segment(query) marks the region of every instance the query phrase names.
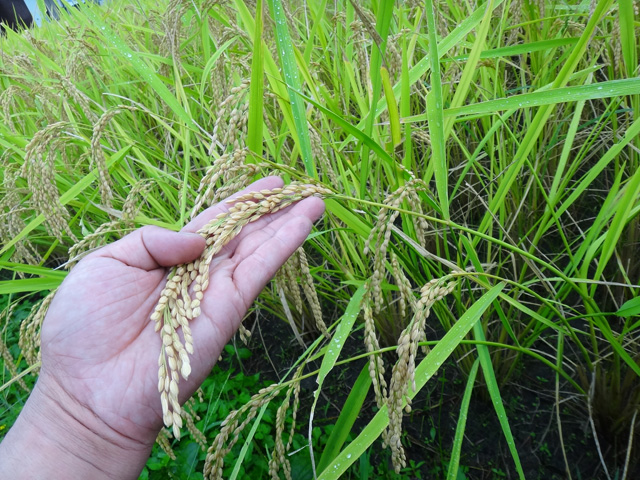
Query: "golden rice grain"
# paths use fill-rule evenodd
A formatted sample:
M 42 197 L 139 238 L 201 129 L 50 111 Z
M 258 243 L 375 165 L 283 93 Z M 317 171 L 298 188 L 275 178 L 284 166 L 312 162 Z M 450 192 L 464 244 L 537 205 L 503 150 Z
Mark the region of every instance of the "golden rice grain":
M 274 480 L 279 480 L 279 470 L 282 466 L 286 480 L 291 480 L 291 466 L 289 461 L 285 454 L 285 445 L 282 438 L 284 431 L 286 416 L 290 403 L 291 395 L 295 387 L 292 384 L 287 391 L 284 400 L 277 411 L 276 418 L 276 423 L 275 444 L 269 464 L 269 473 Z
M 368 353 L 369 369 L 369 375 L 372 381 L 377 407 L 381 408 L 386 404 L 387 392 L 387 383 L 385 379 L 385 371 L 384 360 L 379 352 L 380 348 L 375 324 L 373 314 L 371 298 L 369 287 L 367 287 L 365 295 L 363 299 L 363 311 L 365 323 L 365 345 Z
M 55 180 L 55 164 L 54 160 L 56 147 L 62 144 L 61 138 L 65 131 L 71 126 L 65 122 L 58 122 L 49 125 L 35 134 L 25 149 L 25 159 L 23 169 L 23 174 L 27 179 L 28 187 L 32 194 L 31 200 L 36 211 L 43 214 L 47 225 L 53 234 L 61 243 L 65 243 L 65 234 L 75 242 L 78 241 L 68 225 L 70 217 L 65 207 L 60 204 L 58 191 Z
M 107 167 L 106 160 L 101 144 L 101 140 L 107 126 L 112 119 L 124 110 L 136 110 L 132 107 L 122 105 L 107 111 L 97 120 L 93 128 L 93 132 L 91 142 L 91 158 L 98 171 L 99 188 L 103 205 L 109 209 L 111 208 L 111 201 L 113 197 L 111 177 Z
M 223 422 L 221 430 L 208 449 L 203 473 L 205 479 L 223 479 L 224 458 L 231 450 L 238 440 L 241 433 L 248 424 L 256 415 L 259 409 L 264 405 L 268 404 L 279 392 L 279 385 L 275 384 L 262 389 L 256 394 L 243 406 L 238 410 L 232 411 Z M 240 419 L 245 416 L 244 420 L 240 423 Z
M 34 304 L 28 316 L 22 322 L 20 326 L 19 341 L 19 346 L 28 364 L 32 366 L 40 361 L 40 347 L 41 343 L 40 338 L 42 323 L 57 290 L 53 290 L 39 303 Z M 33 373 L 36 374 L 39 369 L 35 369 Z
M 191 371 L 189 355 L 193 354 L 193 343 L 189 323 L 200 315 L 200 303 L 209 284 L 209 269 L 214 256 L 248 224 L 256 220 L 265 214 L 275 212 L 299 200 L 314 195 L 325 195 L 331 192 L 319 186 L 295 184 L 291 184 L 285 187 L 245 194 L 231 201 L 231 205 L 226 213 L 221 213 L 197 232 L 206 239 L 206 247 L 200 257 L 193 262 L 177 266 L 172 269 L 151 318 L 162 339 L 162 346 L 158 364 L 158 388 L 161 398 L 164 424 L 168 427 L 173 427 L 173 435 L 179 439 L 182 422 L 178 397 L 180 377 L 187 379 Z M 178 334 L 181 329 L 184 343 Z
M 13 357 L 8 347 L 4 342 L 0 334 L 0 355 L 4 361 L 4 365 L 11 375 L 12 379 L 18 377 L 19 373 Z M 4 331 L 6 327 L 6 324 L 10 321 L 14 311 L 18 304 L 17 302 L 13 302 L 0 313 L 0 325 L 4 322 L 5 327 L 0 328 L 0 332 Z M 22 378 L 21 377 L 17 379 L 17 383 L 24 391 L 29 392 L 31 391 Z
M 26 225 L 22 218 L 21 213 L 27 210 L 26 208 L 21 206 L 22 200 L 28 193 L 26 189 L 20 187 L 17 183 L 18 173 L 13 171 L 9 168 L 5 166 L 3 187 L 4 195 L 0 197 L 0 243 L 6 244 L 19 236 L 20 232 L 22 232 Z M 41 257 L 30 241 L 27 235 L 15 244 L 15 251 L 10 259 L 16 263 L 27 263 L 31 265 L 39 265 L 41 261 Z M 0 163 L 3 163 L 4 154 L 0 159 Z M 22 272 L 18 274 L 22 277 Z
M 307 300 L 311 307 L 316 329 L 320 331 L 325 338 L 330 339 L 330 336 L 323 318 L 320 304 L 314 282 L 310 271 L 306 254 L 301 246 L 294 254 L 298 257 L 298 261 L 301 277 L 301 284 Z
M 66 76 L 51 70 L 50 74 L 59 81 L 63 91 L 69 99 L 73 101 L 73 103 L 79 107 L 89 121 L 94 122 L 96 121 L 98 117 L 91 109 L 91 104 L 92 100 L 85 94 L 79 90 L 71 80 Z
M 166 428 L 162 428 L 158 434 L 157 439 L 156 437 L 156 442 L 160 447 L 172 460 L 176 460 L 176 455 L 172 448 L 170 440 L 170 432 Z
M 398 359 L 392 370 L 388 401 L 387 401 L 389 424 L 384 439 L 386 445 L 391 449 L 394 468 L 397 473 L 406 466 L 406 455 L 400 440 L 402 432 L 403 403 L 406 401 L 405 411 L 410 412 L 411 406 L 411 400 L 407 394 L 410 387 L 415 392 L 415 367 L 418 345 L 426 336 L 425 332 L 426 320 L 434 303 L 443 298 L 455 288 L 455 281 L 446 282 L 441 279 L 434 279 L 421 288 L 421 296 L 416 307 L 416 312 L 411 322 L 400 335 L 397 351 Z

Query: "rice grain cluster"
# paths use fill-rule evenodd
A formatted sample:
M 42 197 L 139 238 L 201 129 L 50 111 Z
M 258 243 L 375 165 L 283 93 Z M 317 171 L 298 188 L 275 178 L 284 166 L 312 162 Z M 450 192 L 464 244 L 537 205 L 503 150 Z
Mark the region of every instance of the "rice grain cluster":
M 189 355 L 193 354 L 193 340 L 189 323 L 201 314 L 200 304 L 209 285 L 210 265 L 215 255 L 234 238 L 238 235 L 244 226 L 259 219 L 263 215 L 276 212 L 304 198 L 314 195 L 328 195 L 330 191 L 322 187 L 310 185 L 291 184 L 285 187 L 248 193 L 230 201 L 232 205 L 227 212 L 221 213 L 197 232 L 206 239 L 206 247 L 200 258 L 190 263 L 176 266 L 171 271 L 158 303 L 151 317 L 162 339 L 162 347 L 159 359 L 158 387 L 161 397 L 164 424 L 168 427 L 172 427 L 174 436 L 179 439 L 183 421 L 178 397 L 180 377 L 187 379 L 191 372 Z M 182 330 L 183 342 L 178 332 Z

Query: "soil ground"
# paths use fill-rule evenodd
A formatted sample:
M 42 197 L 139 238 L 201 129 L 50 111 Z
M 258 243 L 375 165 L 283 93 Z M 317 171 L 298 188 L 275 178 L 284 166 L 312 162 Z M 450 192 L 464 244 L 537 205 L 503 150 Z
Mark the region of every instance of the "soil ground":
M 513 380 L 502 388 L 501 392 L 522 465 L 527 479 L 553 480 L 569 478 L 566 471 L 567 464 L 573 479 L 606 479 L 595 444 L 583 400 L 574 393 L 570 385 L 560 385 L 562 396 L 560 416 L 566 463 L 563 456 L 557 419 L 555 396 L 555 376 L 551 370 L 535 360 L 525 359 Z M 466 380 L 466 376 L 451 358 L 428 383 L 413 401 L 412 412 L 404 417 L 405 434 L 403 440 L 408 458 L 413 465 L 401 478 L 445 478 Z M 471 401 L 460 465 L 465 478 L 474 480 L 518 478 L 515 467 L 495 412 L 487 394 L 483 394 L 482 387 L 475 387 Z M 246 374 L 259 373 L 264 380 L 278 381 L 289 369 L 303 352 L 288 325 L 281 320 L 260 315 L 255 319 L 247 319 L 246 326 L 253 331 L 249 346 L 254 355 L 241 364 Z M 315 414 L 314 425 L 330 425 L 335 422 L 350 389 L 365 363 L 362 359 L 336 368 L 327 379 Z M 302 381 L 301 406 L 298 415 L 298 426 L 308 422 L 307 416 L 316 384 L 314 377 Z M 357 434 L 376 412 L 374 396 L 370 391 L 352 433 Z M 342 359 L 363 352 L 362 338 L 356 332 L 343 347 Z M 371 448 L 369 460 L 372 465 L 389 461 L 388 471 L 392 472 L 389 453 L 382 450 L 379 439 Z M 640 478 L 640 468 L 636 467 L 626 478 Z M 605 443 L 601 447 L 606 457 L 608 448 Z M 386 359 L 389 365 L 394 360 L 391 355 Z M 622 466 L 616 476 L 620 479 Z

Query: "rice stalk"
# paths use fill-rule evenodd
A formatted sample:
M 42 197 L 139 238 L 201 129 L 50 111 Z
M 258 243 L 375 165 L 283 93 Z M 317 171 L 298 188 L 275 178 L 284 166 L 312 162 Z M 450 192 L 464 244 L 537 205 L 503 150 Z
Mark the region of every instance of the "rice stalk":
M 253 395 L 249 401 L 239 409 L 231 412 L 223 422 L 221 430 L 208 449 L 203 474 L 205 479 L 210 480 L 223 478 L 224 457 L 228 454 L 239 439 L 240 435 L 249 422 L 254 418 L 261 407 L 267 404 L 280 393 L 279 384 L 273 384 L 268 387 L 261 389 L 257 394 Z M 240 422 L 243 416 L 246 417 Z
M 22 198 L 25 194 L 24 189 L 18 187 L 16 182 L 18 177 L 17 173 L 5 168 L 4 173 L 4 180 L 3 187 L 5 194 L 0 200 L 0 242 L 5 244 L 18 236 L 25 226 L 21 213 L 27 209 L 21 206 Z M 12 261 L 16 263 L 25 262 L 31 265 L 38 265 L 42 259 L 27 236 L 15 244 L 15 251 L 11 257 Z
M 101 140 L 108 124 L 113 118 L 124 110 L 132 111 L 136 108 L 121 105 L 104 113 L 96 122 L 93 128 L 93 132 L 91 142 L 91 156 L 92 162 L 97 167 L 101 200 L 104 207 L 111 210 L 111 201 L 113 197 L 113 187 L 110 175 L 106 163 L 106 159 L 101 146 Z
M 17 99 L 20 98 L 28 107 L 32 107 L 33 101 L 25 91 L 17 85 L 13 84 L 0 93 L 0 107 L 2 110 L 4 115 L 4 119 L 11 132 L 18 133 L 14 121 L 14 115 L 12 114 L 12 110 L 17 113 L 19 112 Z M 21 116 L 16 115 L 20 125 L 20 131 L 24 133 L 25 127 L 25 123 Z
M 263 164 L 246 164 L 245 162 L 250 150 L 244 148 L 239 148 L 232 152 L 223 154 L 217 159 L 213 163 L 207 170 L 200 182 L 198 189 L 198 194 L 194 202 L 194 206 L 191 212 L 191 218 L 194 218 L 201 209 L 205 208 L 224 200 L 230 196 L 235 192 L 248 186 L 259 172 L 269 165 Z
M 181 408 L 178 398 L 180 377 L 187 379 L 191 371 L 189 355 L 193 353 L 193 342 L 189 323 L 200 315 L 200 303 L 209 284 L 209 268 L 214 256 L 248 224 L 259 219 L 263 215 L 275 212 L 299 200 L 314 195 L 325 195 L 331 193 L 327 189 L 311 185 L 291 184 L 285 187 L 248 193 L 232 200 L 228 212 L 220 214 L 197 232 L 206 239 L 206 247 L 200 258 L 190 263 L 177 266 L 172 269 L 157 305 L 151 317 L 160 333 L 163 344 L 159 358 L 158 389 L 161 395 L 164 422 L 167 427 L 173 427 L 173 435 L 179 439 L 182 425 Z M 181 328 L 184 339 L 184 344 L 177 333 Z
M 22 322 L 20 326 L 19 339 L 19 346 L 25 359 L 31 367 L 41 362 L 41 331 L 42 323 L 44 319 L 57 290 L 53 290 L 39 303 L 35 303 L 32 308 L 29 314 Z M 38 375 L 39 367 L 31 373 Z
M 366 293 L 363 299 L 363 309 L 365 332 L 365 344 L 368 355 L 368 370 L 372 383 L 377 406 L 381 408 L 385 405 L 388 394 L 385 376 L 385 367 L 383 358 L 379 352 L 380 348 L 373 312 L 370 286 L 368 285 L 366 289 Z
M 298 259 L 299 270 L 301 278 L 301 285 L 308 303 L 310 305 L 315 324 L 315 328 L 320 331 L 325 338 L 330 339 L 330 337 L 325 323 L 323 319 L 322 312 L 314 281 L 310 271 L 306 254 L 303 248 L 299 247 L 294 255 L 296 255 Z
M 292 444 L 296 421 L 297 411 L 299 405 L 300 379 L 304 367 L 300 367 L 294 376 L 293 381 L 287 390 L 285 398 L 277 411 L 276 418 L 276 422 L 275 445 L 269 463 L 269 473 L 274 480 L 279 480 L 279 468 L 282 467 L 286 479 L 291 480 L 291 465 L 286 455 Z M 285 426 L 285 422 L 291 401 L 292 393 L 293 395 L 293 403 L 291 416 L 292 422 L 286 446 L 283 441 L 283 437 Z
M 217 113 L 216 121 L 213 128 L 211 145 L 209 149 L 209 154 L 212 155 L 214 151 L 218 151 L 225 152 L 230 146 L 235 150 L 240 150 L 240 146 L 242 137 L 240 134 L 244 133 L 246 136 L 246 132 L 248 117 L 248 103 L 241 103 L 248 92 L 250 80 L 245 78 L 240 85 L 231 89 L 229 95 L 214 109 Z M 223 124 L 227 127 L 221 132 Z M 227 120 L 227 114 L 229 114 L 229 118 Z
M 30 393 L 31 389 L 27 385 L 22 377 L 19 377 L 19 373 L 12 354 L 0 334 L 0 356 L 2 357 L 5 367 L 9 372 L 12 378 L 17 378 L 17 383 L 25 392 Z M 6 325 L 11 318 L 18 304 L 16 301 L 7 307 L 0 315 L 0 320 L 5 319 L 5 326 L 0 333 L 6 331 Z
M 79 241 L 70 247 L 68 253 L 69 259 L 66 263 L 66 268 L 70 270 L 87 254 L 96 249 L 107 244 L 111 236 L 121 237 L 123 233 L 125 233 L 133 229 L 135 223 L 134 221 L 142 206 L 137 197 L 144 198 L 146 193 L 150 188 L 152 184 L 148 181 L 140 181 L 132 188 L 124 202 L 119 216 L 113 220 L 105 222 L 92 232 L 87 234 Z M 113 218 L 118 210 L 110 209 Z
M 31 200 L 35 210 L 43 214 L 50 231 L 61 243 L 65 242 L 64 238 L 65 234 L 76 243 L 78 241 L 69 226 L 70 215 L 65 207 L 60 204 L 59 193 L 55 180 L 55 158 L 56 148 L 63 143 L 65 130 L 71 127 L 67 122 L 58 122 L 49 125 L 36 133 L 25 149 L 25 158 L 23 168 L 23 175 L 27 178 L 28 187 L 32 194 Z
M 173 449 L 171 445 L 170 438 L 170 431 L 163 427 L 158 434 L 157 439 L 156 437 L 156 442 L 164 452 L 168 455 L 170 459 L 175 460 L 177 458 Z
M 91 110 L 91 99 L 85 94 L 78 89 L 69 77 L 60 74 L 54 71 L 51 71 L 52 77 L 57 79 L 62 87 L 62 89 L 74 105 L 78 105 L 80 109 L 84 114 L 88 120 L 93 122 L 98 119 L 97 115 Z
M 421 288 L 421 296 L 417 303 L 416 312 L 411 322 L 400 335 L 396 352 L 399 358 L 392 370 L 387 403 L 389 418 L 388 428 L 383 437 L 384 443 L 391 448 L 392 460 L 396 473 L 400 473 L 401 469 L 406 467 L 406 455 L 401 442 L 403 402 L 407 401 L 404 409 L 408 414 L 411 410 L 411 399 L 407 394 L 410 387 L 415 393 L 416 389 L 415 379 L 416 359 L 419 342 L 423 341 L 426 336 L 425 332 L 426 320 L 434 303 L 448 295 L 455 288 L 456 282 L 443 283 L 442 279 L 434 279 Z
M 387 196 L 384 201 L 384 206 L 378 211 L 377 220 L 366 241 L 364 252 L 365 256 L 373 252 L 373 273 L 371 277 L 371 287 L 373 304 L 375 313 L 379 313 L 383 304 L 382 283 L 386 280 L 387 274 L 385 263 L 393 226 L 400 213 L 397 209 L 406 201 L 415 209 L 416 213 L 422 213 L 421 201 L 417 195 L 417 188 L 424 188 L 421 180 L 412 180 Z M 425 219 L 417 215 L 412 217 L 414 228 L 418 236 L 419 243 L 424 246 L 428 225 Z

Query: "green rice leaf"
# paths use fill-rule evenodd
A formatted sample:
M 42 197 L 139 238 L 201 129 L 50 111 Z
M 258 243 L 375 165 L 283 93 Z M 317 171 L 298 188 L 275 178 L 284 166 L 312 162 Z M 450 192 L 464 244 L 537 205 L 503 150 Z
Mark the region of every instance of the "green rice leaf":
M 163 101 L 185 125 L 197 129 L 197 126 L 190 115 L 179 102 L 175 95 L 171 92 L 153 69 L 118 35 L 114 31 L 111 26 L 106 24 L 94 10 L 95 9 L 83 9 L 87 16 L 96 27 L 96 31 L 101 31 L 104 36 L 106 43 L 113 46 L 112 54 L 120 56 L 122 61 L 130 63 L 140 76 L 140 80 L 148 83 L 151 87 Z
M 626 318 L 628 317 L 640 315 L 640 297 L 636 297 L 624 303 L 616 313 L 616 315 Z
M 504 287 L 502 283 L 495 286 L 473 304 L 452 327 L 417 367 L 415 375 L 416 391 L 409 390 L 408 395 L 411 399 L 424 387 L 429 379 L 435 374 L 464 337 L 478 321 L 484 312 L 488 308 Z M 382 433 L 389 420 L 386 406 L 384 406 L 354 440 L 340 453 L 337 458 L 318 475 L 318 480 L 337 480 L 369 447 Z
M 387 102 L 387 109 L 389 113 L 391 136 L 391 152 L 393 148 L 401 142 L 400 122 L 397 103 L 395 99 L 390 81 L 388 70 L 384 67 L 381 67 L 380 72 L 381 75 L 383 88 Z
M 318 176 L 312 154 L 304 102 L 294 92 L 302 91 L 295 54 L 288 27 L 281 0 L 269 0 L 270 9 L 275 25 L 275 36 L 277 48 L 281 63 L 285 82 L 288 89 L 294 123 L 298 138 L 301 155 L 307 174 L 316 180 Z
M 95 181 L 98 176 L 98 172 L 95 168 L 91 173 L 88 174 L 67 191 L 61 195 L 59 200 L 61 205 L 65 205 L 75 198 Z M 28 235 L 32 231 L 44 222 L 45 218 L 43 214 L 39 214 L 36 218 L 31 221 L 23 230 L 0 249 L 0 255 L 6 251 Z M 132 145 L 127 145 L 107 159 L 107 167 L 109 168 L 122 160 L 131 149 Z
M 524 479 L 525 477 L 511 430 L 506 412 L 502 400 L 498 383 L 496 379 L 490 355 L 487 346 L 481 343 L 478 343 L 476 346 L 485 381 L 495 410 L 509 449 L 515 464 L 520 479 Z M 479 322 L 476 322 L 473 327 L 475 339 L 480 342 L 485 342 L 486 340 L 483 330 Z
M 361 310 L 361 302 L 366 289 L 364 285 L 357 289 L 346 308 L 344 313 L 341 318 L 334 334 L 325 351 L 316 382 L 318 386 L 314 392 L 314 400 L 310 411 L 309 426 L 309 446 L 312 458 L 312 465 L 315 473 L 316 466 L 313 463 L 312 433 L 313 429 L 313 422 L 315 410 L 324 381 L 329 372 L 333 369 L 345 343 L 352 330 L 353 325 Z
M 464 434 L 470 401 L 478 370 L 480 360 L 476 359 L 469 373 L 462 401 L 460 407 L 460 411 L 450 458 L 449 467 L 447 475 L 447 480 L 457 480 L 460 459 L 461 449 L 464 438 Z
M 448 109 L 444 112 L 445 116 L 454 116 L 484 114 L 494 114 L 499 111 L 508 110 L 514 108 L 523 108 L 571 102 L 640 94 L 640 77 L 631 79 L 613 80 L 593 84 L 559 88 L 519 95 Z M 421 117 L 417 116 L 411 118 L 417 120 Z
M 62 283 L 63 278 L 49 277 L 39 277 L 41 278 L 17 279 L 5 281 L 0 281 L 0 295 L 31 292 L 48 291 L 55 289 Z
M 361 411 L 372 381 L 369 372 L 368 364 L 365 364 L 362 369 L 352 388 L 350 393 L 343 406 L 340 414 L 332 430 L 320 460 L 317 467 L 318 471 L 322 472 L 339 453 Z
M 251 71 L 250 96 L 248 118 L 248 135 L 247 141 L 249 150 L 255 153 L 258 157 L 262 157 L 263 117 L 263 109 L 264 95 L 263 80 L 264 65 L 263 42 L 262 36 L 263 28 L 262 0 L 257 0 L 256 7 L 256 14 Z
M 428 127 L 431 143 L 431 162 L 435 176 L 436 188 L 441 211 L 444 219 L 449 220 L 448 164 L 446 156 L 442 90 L 440 68 L 440 56 L 438 52 L 437 35 L 435 21 L 435 13 L 432 0 L 426 0 L 425 7 L 429 39 L 429 55 L 431 66 L 431 90 L 427 96 L 427 111 Z M 426 175 L 424 179 L 427 183 L 431 180 Z
M 635 173 L 628 181 L 624 189 L 624 193 L 617 206 L 615 215 L 609 227 L 603 244 L 600 258 L 593 279 L 599 280 L 609 260 L 618 246 L 618 242 L 624 228 L 631 219 L 630 213 L 636 199 L 640 192 L 640 168 Z M 594 295 L 596 286 L 594 284 L 590 293 Z
M 619 0 L 619 5 L 618 10 L 620 29 L 620 38 L 622 54 L 626 68 L 626 74 L 630 77 L 638 75 L 638 63 L 637 42 L 634 6 L 632 0 Z

